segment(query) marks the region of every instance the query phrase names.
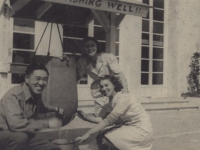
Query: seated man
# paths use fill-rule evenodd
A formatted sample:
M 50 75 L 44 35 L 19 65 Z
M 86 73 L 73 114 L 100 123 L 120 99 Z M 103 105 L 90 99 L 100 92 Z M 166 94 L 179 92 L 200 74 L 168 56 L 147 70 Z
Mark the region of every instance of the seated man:
M 0 150 L 59 150 L 61 149 L 48 141 L 43 139 L 37 135 L 36 131 L 38 131 L 43 128 L 58 128 L 62 126 L 62 122 L 60 118 L 55 117 L 48 119 L 38 119 L 37 115 L 42 113 L 43 114 L 47 112 L 56 112 L 61 115 L 63 114 L 63 109 L 45 104 L 41 98 L 41 94 L 48 82 L 49 73 L 46 67 L 41 64 L 37 63 L 32 63 L 27 67 L 25 77 L 25 82 L 10 89 L 2 98 L 0 102 Z

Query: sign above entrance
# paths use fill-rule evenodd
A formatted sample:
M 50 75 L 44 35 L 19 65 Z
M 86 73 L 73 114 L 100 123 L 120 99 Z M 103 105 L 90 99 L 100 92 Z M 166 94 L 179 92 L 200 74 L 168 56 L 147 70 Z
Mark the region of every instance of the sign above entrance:
M 114 12 L 124 14 L 134 15 L 137 16 L 146 17 L 148 12 L 148 9 L 152 7 L 145 4 L 137 2 L 132 3 L 128 2 L 119 1 L 109 0 L 42 0 L 44 1 L 56 3 L 69 5 L 81 7 L 93 9 L 105 11 Z

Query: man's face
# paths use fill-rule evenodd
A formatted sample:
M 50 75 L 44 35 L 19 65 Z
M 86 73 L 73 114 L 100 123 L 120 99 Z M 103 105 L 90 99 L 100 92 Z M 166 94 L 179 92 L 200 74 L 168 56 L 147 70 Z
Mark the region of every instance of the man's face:
M 32 93 L 38 95 L 36 94 L 41 94 L 44 89 L 46 86 L 48 82 L 48 75 L 46 71 L 42 70 L 35 70 L 32 74 L 28 75 L 25 76 L 25 81 L 30 89 Z

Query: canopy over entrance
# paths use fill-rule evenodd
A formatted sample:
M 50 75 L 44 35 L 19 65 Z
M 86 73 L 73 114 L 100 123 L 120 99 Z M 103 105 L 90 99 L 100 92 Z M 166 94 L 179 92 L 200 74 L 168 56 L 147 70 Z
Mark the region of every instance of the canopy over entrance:
M 134 0 L 130 2 L 119 0 L 9 0 L 12 7 L 11 13 L 11 17 L 27 19 L 31 19 L 32 20 L 49 22 L 68 25 L 79 26 L 87 26 L 89 22 L 96 18 L 103 28 L 106 33 L 106 51 L 111 52 L 115 48 L 116 30 L 119 25 L 125 16 L 126 14 L 138 16 L 143 17 L 147 17 L 148 9 L 152 7 Z
M 50 22 L 58 23 L 62 24 L 79 25 L 85 25 L 95 17 L 94 11 L 102 11 L 107 14 L 109 13 L 107 12 L 114 12 L 123 15 L 127 14 L 145 17 L 146 16 L 148 12 L 148 8 L 152 7 L 142 3 L 140 3 L 134 0 L 130 3 L 130 2 L 121 1 L 117 0 L 10 0 L 10 3 L 12 7 L 11 14 L 12 17 L 20 18 Z

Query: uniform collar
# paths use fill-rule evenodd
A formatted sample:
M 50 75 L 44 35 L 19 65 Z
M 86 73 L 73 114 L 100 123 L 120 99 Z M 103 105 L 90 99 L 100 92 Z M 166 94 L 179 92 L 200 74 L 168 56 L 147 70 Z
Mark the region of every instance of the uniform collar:
M 23 83 L 22 84 L 22 89 L 24 93 L 25 97 L 25 101 L 30 100 L 28 99 L 33 98 L 33 96 L 32 96 L 29 88 L 25 82 Z

